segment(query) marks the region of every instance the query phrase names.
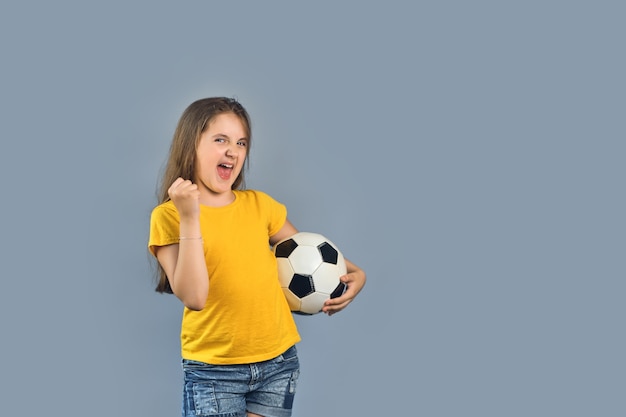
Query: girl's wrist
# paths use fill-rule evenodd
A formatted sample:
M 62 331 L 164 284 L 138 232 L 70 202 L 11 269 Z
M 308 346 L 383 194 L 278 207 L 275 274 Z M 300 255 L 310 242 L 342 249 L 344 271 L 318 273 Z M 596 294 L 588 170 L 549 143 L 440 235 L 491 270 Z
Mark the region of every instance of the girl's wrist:
M 203 240 L 202 236 L 195 236 L 191 237 L 187 236 L 179 236 L 179 241 L 184 241 L 188 240 L 190 241 L 197 240 L 201 241 Z

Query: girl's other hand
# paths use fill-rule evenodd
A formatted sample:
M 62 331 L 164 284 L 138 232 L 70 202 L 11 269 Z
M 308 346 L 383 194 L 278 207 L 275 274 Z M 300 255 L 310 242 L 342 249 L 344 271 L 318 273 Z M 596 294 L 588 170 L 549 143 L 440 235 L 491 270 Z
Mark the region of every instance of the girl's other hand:
M 168 194 L 175 206 L 181 217 L 191 217 L 199 215 L 199 199 L 200 193 L 197 185 L 188 180 L 178 177 L 168 189 Z
M 347 288 L 343 295 L 339 297 L 327 300 L 324 305 L 322 311 L 330 316 L 342 310 L 349 305 L 362 289 L 364 287 L 366 280 L 366 275 L 364 271 L 349 261 L 345 260 L 348 267 L 348 273 L 339 278 L 347 287 Z

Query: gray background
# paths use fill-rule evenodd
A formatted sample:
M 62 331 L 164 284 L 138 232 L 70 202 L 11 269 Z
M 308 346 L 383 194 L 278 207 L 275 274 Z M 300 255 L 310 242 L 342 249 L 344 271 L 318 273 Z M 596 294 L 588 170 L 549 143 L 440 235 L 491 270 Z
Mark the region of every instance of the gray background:
M 247 107 L 255 123 L 249 186 L 264 190 L 288 206 L 291 220 L 302 230 L 324 233 L 369 274 L 367 287 L 354 303 L 340 315 L 297 318 L 303 340 L 299 346 L 303 370 L 293 416 L 626 416 L 624 315 L 625 109 L 624 7 L 620 1 L 348 2 L 199 1 L 3 2 L 0 8 L 0 117 L 2 189 L 0 415 L 178 416 L 181 383 L 178 336 L 181 306 L 173 297 L 153 293 L 153 270 L 145 247 L 157 181 L 177 119 L 191 100 L 212 95 L 235 96 Z

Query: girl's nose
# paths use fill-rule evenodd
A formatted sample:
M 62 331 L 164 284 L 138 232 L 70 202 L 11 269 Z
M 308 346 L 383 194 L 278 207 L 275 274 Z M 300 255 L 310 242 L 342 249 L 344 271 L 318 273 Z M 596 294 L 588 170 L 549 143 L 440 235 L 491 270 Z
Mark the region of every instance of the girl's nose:
M 232 157 L 236 157 L 238 154 L 238 150 L 236 146 L 237 145 L 232 145 L 228 147 L 226 151 L 226 155 Z

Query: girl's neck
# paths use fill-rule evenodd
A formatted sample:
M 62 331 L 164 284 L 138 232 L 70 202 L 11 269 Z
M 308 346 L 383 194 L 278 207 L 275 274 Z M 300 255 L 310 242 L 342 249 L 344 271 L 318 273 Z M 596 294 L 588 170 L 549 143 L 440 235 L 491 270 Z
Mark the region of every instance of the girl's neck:
M 211 207 L 220 207 L 228 205 L 235 201 L 235 194 L 231 189 L 229 192 L 216 194 L 217 193 L 212 193 L 200 197 L 200 204 Z

